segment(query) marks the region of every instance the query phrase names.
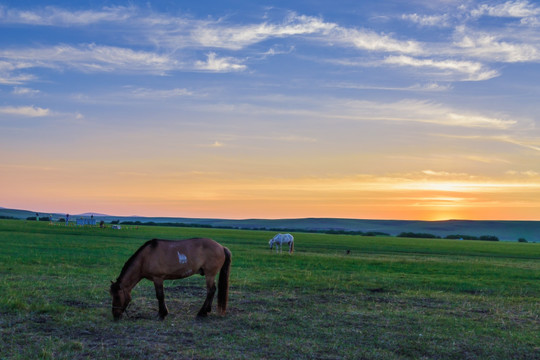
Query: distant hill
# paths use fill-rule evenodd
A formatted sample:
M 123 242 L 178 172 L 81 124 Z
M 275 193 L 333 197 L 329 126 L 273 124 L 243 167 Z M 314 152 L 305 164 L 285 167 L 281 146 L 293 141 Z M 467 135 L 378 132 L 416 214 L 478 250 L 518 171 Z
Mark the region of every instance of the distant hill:
M 71 215 L 73 219 L 80 217 L 88 217 L 92 215 L 106 222 L 117 221 L 139 221 L 143 223 L 149 222 L 160 223 L 172 223 L 219 227 L 226 227 L 244 229 L 264 229 L 278 231 L 282 230 L 295 231 L 326 231 L 330 230 L 339 231 L 381 232 L 396 236 L 403 232 L 422 233 L 427 233 L 443 237 L 455 234 L 477 236 L 489 235 L 496 236 L 503 241 L 516 241 L 520 238 L 524 238 L 530 242 L 540 242 L 540 221 L 474 221 L 464 220 L 430 221 L 386 220 L 345 219 L 333 218 L 308 218 L 271 220 L 265 219 L 251 219 L 239 220 L 192 218 L 123 216 L 114 216 L 88 212 L 83 214 Z M 19 219 L 35 216 L 35 211 L 0 208 L 0 216 L 7 216 Z M 52 214 L 55 219 L 63 218 L 66 214 Z M 48 213 L 39 213 L 43 216 L 48 216 Z
M 98 213 L 94 213 L 86 212 L 88 213 L 78 214 L 73 216 L 79 216 L 88 217 L 92 216 L 97 217 L 110 217 L 110 215 L 102 214 Z

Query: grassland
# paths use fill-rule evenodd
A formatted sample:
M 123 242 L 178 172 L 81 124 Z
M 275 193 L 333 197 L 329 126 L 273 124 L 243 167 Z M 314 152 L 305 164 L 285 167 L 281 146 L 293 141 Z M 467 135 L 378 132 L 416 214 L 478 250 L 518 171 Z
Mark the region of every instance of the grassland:
M 19 220 L 0 220 L 0 359 L 357 359 L 540 359 L 540 244 L 412 239 L 295 233 L 296 252 L 292 255 L 271 253 L 266 246 L 271 232 L 188 228 L 142 227 L 122 230 L 66 227 Z M 129 316 L 120 322 L 112 322 L 108 284 L 117 277 L 124 262 L 145 241 L 151 238 L 185 238 L 194 236 L 211 237 L 231 249 L 233 256 L 229 312 L 225 317 L 212 314 L 205 320 L 196 320 L 195 315 L 204 300 L 204 279 L 198 276 L 166 283 L 165 296 L 171 313 L 165 321 L 158 321 L 153 284 L 142 281 L 134 290 Z

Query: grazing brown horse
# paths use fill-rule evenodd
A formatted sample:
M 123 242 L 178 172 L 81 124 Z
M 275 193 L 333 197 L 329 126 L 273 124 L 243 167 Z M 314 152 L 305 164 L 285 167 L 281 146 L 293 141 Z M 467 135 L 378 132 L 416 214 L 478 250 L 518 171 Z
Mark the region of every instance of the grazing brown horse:
M 154 239 L 147 242 L 138 249 L 128 260 L 124 265 L 118 278 L 110 287 L 110 292 L 112 296 L 112 313 L 115 320 L 119 320 L 131 300 L 131 291 L 140 280 L 144 278 L 154 282 L 156 294 L 159 304 L 159 316 L 162 320 L 167 316 L 168 310 L 165 304 L 163 285 L 164 280 L 185 278 L 195 274 L 203 275 L 206 279 L 207 295 L 204 303 L 197 316 L 206 316 L 211 310 L 212 302 L 216 291 L 215 278 L 220 271 L 217 290 L 218 309 L 220 314 L 225 314 L 228 300 L 229 275 L 232 256 L 230 250 L 211 239 L 205 238 L 194 238 L 190 239 L 177 241 Z

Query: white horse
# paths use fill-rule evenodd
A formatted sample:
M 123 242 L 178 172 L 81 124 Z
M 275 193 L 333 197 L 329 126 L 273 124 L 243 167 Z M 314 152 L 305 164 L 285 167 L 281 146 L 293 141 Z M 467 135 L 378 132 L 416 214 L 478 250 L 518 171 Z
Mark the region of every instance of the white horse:
M 270 249 L 272 249 L 275 243 L 276 247 L 276 252 L 277 254 L 279 248 L 280 253 L 282 251 L 282 247 L 284 243 L 289 245 L 289 254 L 292 254 L 294 250 L 294 239 L 292 235 L 290 234 L 277 234 L 269 241 Z

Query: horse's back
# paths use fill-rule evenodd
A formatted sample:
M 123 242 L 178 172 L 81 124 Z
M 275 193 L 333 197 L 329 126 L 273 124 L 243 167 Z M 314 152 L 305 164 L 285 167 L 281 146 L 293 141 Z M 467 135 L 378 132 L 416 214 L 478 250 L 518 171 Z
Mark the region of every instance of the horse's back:
M 288 243 L 292 242 L 294 239 L 292 235 L 288 233 L 286 234 L 280 234 L 279 233 L 281 242 Z
M 206 238 L 191 238 L 193 239 L 177 240 L 153 239 L 145 255 L 144 269 L 148 277 L 162 277 L 170 279 L 188 277 L 195 274 L 213 273 L 221 267 L 225 260 L 225 256 L 224 247 L 212 239 Z
M 154 248 L 158 246 L 165 249 L 169 251 L 182 249 L 186 251 L 193 251 L 210 252 L 222 250 L 223 246 L 212 239 L 208 238 L 189 238 L 191 239 L 176 240 L 154 239 L 152 244 L 157 244 L 153 246 Z

